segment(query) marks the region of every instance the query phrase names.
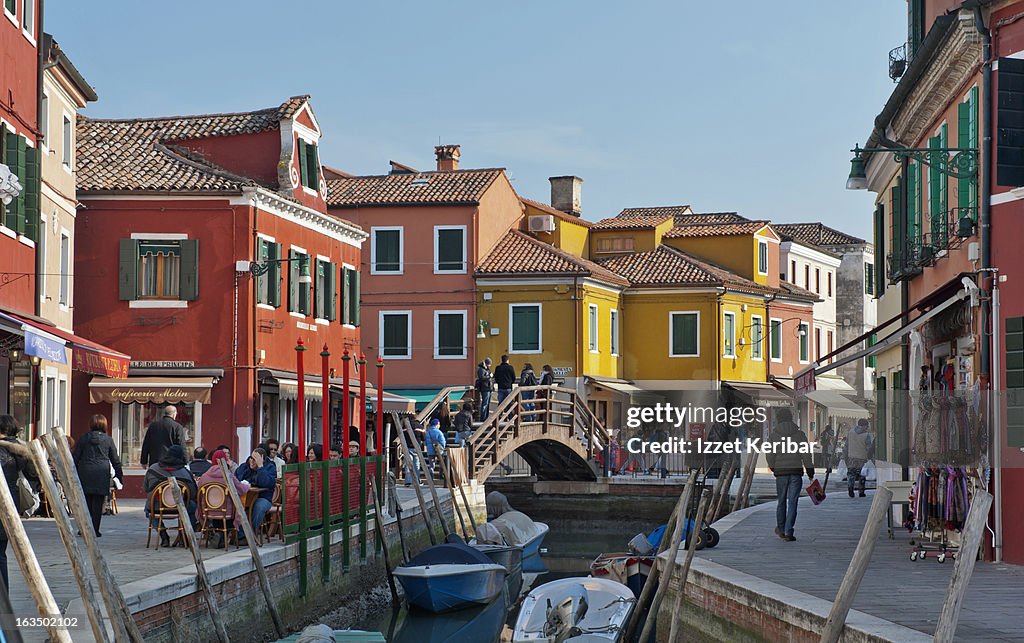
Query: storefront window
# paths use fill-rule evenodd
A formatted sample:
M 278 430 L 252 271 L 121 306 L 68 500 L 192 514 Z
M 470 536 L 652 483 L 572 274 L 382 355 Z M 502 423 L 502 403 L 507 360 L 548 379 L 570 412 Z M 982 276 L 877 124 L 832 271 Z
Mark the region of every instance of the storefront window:
M 21 362 L 13 362 L 10 376 L 9 405 L 9 414 L 14 417 L 18 425 L 22 430 L 21 437 L 28 439 L 31 419 L 32 397 L 32 367 L 24 358 Z
M 147 403 L 117 403 L 115 411 L 118 416 L 118 424 L 119 436 L 115 436 L 119 445 L 119 453 L 124 467 L 140 467 L 142 444 L 148 424 L 159 418 L 165 404 Z M 196 422 L 195 404 L 179 403 L 175 405 L 178 410 L 176 421 L 186 429 L 189 439 L 186 449 L 186 456 L 190 460 L 196 433 Z

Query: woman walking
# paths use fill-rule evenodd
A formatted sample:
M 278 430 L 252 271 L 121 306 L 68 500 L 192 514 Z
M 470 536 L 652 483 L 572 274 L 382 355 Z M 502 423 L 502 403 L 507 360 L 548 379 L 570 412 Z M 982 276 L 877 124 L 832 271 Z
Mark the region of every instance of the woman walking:
M 123 484 L 122 465 L 112 439 L 107 433 L 108 423 L 104 415 L 98 414 L 92 416 L 90 422 L 90 431 L 79 439 L 74 449 L 73 456 L 86 500 L 96 536 L 101 536 L 100 526 L 105 498 L 110 494 L 111 471 L 113 467 L 114 475 Z

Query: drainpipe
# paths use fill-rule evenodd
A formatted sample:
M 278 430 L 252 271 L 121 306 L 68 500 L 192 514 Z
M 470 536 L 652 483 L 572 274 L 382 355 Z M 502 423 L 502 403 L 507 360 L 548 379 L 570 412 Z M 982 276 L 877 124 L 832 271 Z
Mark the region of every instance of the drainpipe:
M 582 332 L 579 308 L 583 301 L 579 292 L 579 277 L 573 277 L 573 300 L 575 339 L 574 364 L 576 383 L 575 387 L 578 395 L 580 393 L 581 387 L 580 383 L 583 376 L 581 372 L 582 368 L 582 359 L 580 355 L 580 336 Z
M 37 46 L 38 61 L 37 68 L 37 102 L 36 109 L 37 113 L 36 128 L 39 133 L 36 138 L 36 149 L 39 153 L 38 178 L 40 182 L 40 197 L 38 201 L 38 205 L 41 211 L 41 189 L 43 160 L 42 155 L 42 134 L 39 127 L 43 120 L 43 93 L 44 71 L 48 58 L 48 53 L 43 46 L 44 40 L 43 34 L 44 0 L 39 0 L 36 21 L 38 29 Z M 37 317 L 41 317 L 41 298 L 44 294 L 41 289 L 40 275 L 44 274 L 45 267 L 42 255 L 39 250 L 39 237 L 46 233 L 37 216 L 37 236 L 35 250 L 34 312 Z

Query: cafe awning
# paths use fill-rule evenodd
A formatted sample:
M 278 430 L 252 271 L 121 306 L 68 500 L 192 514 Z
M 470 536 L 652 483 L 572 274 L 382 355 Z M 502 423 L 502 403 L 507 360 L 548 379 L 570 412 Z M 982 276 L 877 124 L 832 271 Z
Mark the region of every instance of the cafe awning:
M 838 376 L 824 375 L 816 378 L 816 390 L 821 391 L 825 390 L 830 391 L 835 391 L 840 393 L 856 395 L 856 390 L 844 380 Z
M 741 398 L 756 406 L 769 407 L 788 407 L 794 405 L 794 399 L 771 384 L 766 383 L 722 381 L 722 386 L 739 394 Z
M 870 418 L 870 412 L 855 402 L 835 391 L 823 390 L 817 390 L 806 393 L 806 397 L 817 404 L 826 407 L 828 416 L 839 418 L 865 419 Z
M 86 339 L 40 320 L 31 319 L 13 312 L 0 312 L 0 322 L 25 336 L 26 346 L 26 354 L 33 355 L 59 363 L 66 363 L 62 348 L 69 346 L 72 348 L 72 368 L 82 372 L 116 378 L 127 377 L 129 368 L 130 356 Z
M 640 388 L 628 381 L 615 379 L 587 376 L 587 382 L 601 388 L 625 394 L 629 396 L 629 403 L 637 405 L 642 405 L 647 404 L 652 405 L 660 402 L 664 402 L 664 396 L 657 393 Z
M 279 396 L 280 400 L 298 400 L 298 380 L 290 379 L 278 378 Z M 307 379 L 304 388 L 304 395 L 305 399 L 319 401 L 323 400 L 322 391 L 322 385 L 319 381 L 313 382 Z
M 214 377 L 149 378 L 112 378 L 94 377 L 89 384 L 90 403 L 111 403 L 115 402 L 128 403 L 197 403 L 210 404 Z

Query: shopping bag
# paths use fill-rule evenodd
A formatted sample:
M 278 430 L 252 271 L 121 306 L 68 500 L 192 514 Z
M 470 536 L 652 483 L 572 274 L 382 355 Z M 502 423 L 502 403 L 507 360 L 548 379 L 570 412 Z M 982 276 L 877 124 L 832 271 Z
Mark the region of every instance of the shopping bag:
M 826 496 L 821 484 L 817 479 L 813 479 L 806 489 L 809 497 L 814 505 L 818 505 L 825 500 Z
M 869 460 L 863 465 L 861 473 L 865 480 L 870 481 L 877 481 L 877 472 L 876 467 L 873 461 Z

